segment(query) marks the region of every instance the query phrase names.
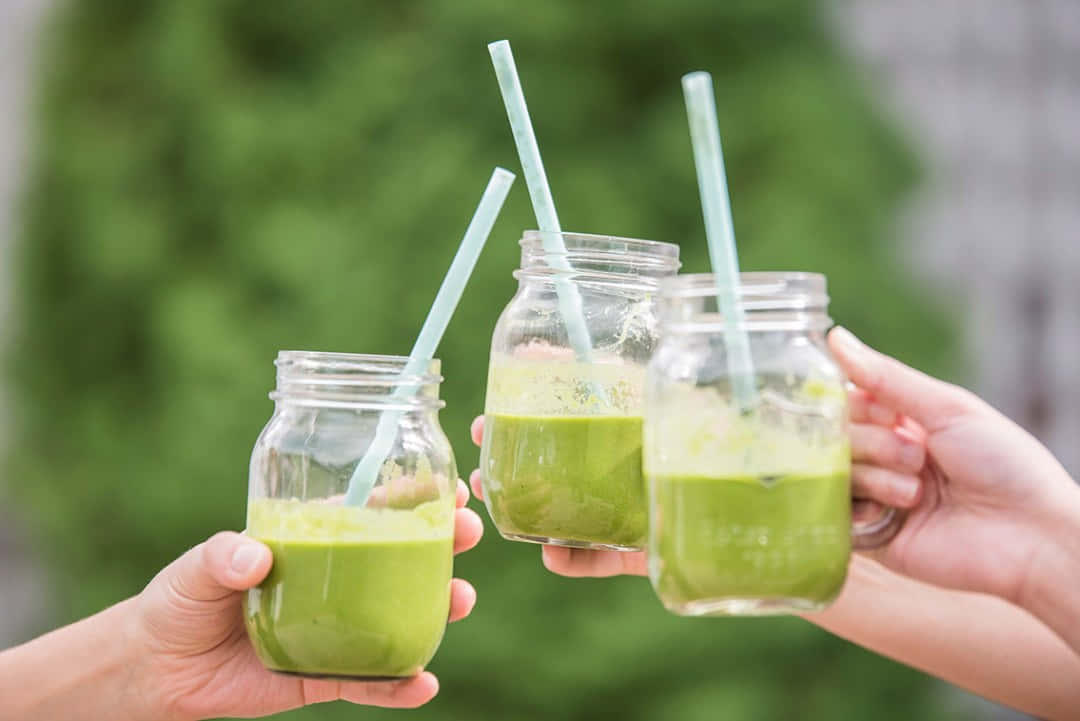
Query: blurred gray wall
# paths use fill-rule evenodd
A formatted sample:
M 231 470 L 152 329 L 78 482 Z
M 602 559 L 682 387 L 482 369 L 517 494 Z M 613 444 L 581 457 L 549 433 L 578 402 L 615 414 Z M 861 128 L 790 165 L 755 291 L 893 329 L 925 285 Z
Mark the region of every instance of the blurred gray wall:
M 10 337 L 12 296 L 11 287 L 11 256 L 20 181 L 25 160 L 30 102 L 30 84 L 37 31 L 49 3 L 44 0 L 0 0 L 0 106 L 3 110 L 0 114 L 0 349 L 5 348 Z M 32 549 L 27 548 L 17 514 L 3 496 L 3 484 L 0 484 L 0 648 L 27 640 L 44 620 L 40 600 L 46 596 L 42 588 L 42 577 L 32 560 Z M 4 448 L 11 419 L 7 412 L 4 388 L 0 385 L 0 449 Z
M 842 32 L 871 69 L 871 78 L 923 150 L 932 175 L 910 210 L 902 234 L 907 258 L 927 283 L 959 305 L 977 392 L 1047 443 L 1076 478 L 1080 478 L 1080 104 L 1080 0 L 839 0 L 836 13 Z
M 833 15 L 841 35 L 869 69 L 868 77 L 922 151 L 931 174 L 900 228 L 901 258 L 937 294 L 958 306 L 976 392 L 1045 441 L 1076 478 L 1080 478 L 1080 35 L 1080 0 L 836 0 Z M 1028 718 L 959 692 L 948 701 L 984 720 Z

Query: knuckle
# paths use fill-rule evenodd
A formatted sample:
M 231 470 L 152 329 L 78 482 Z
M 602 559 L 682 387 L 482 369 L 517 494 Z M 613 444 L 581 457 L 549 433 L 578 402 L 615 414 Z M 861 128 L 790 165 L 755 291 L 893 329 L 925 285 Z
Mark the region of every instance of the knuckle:
M 894 463 L 899 461 L 900 451 L 899 444 L 892 434 L 883 430 L 875 429 L 872 435 L 871 450 L 870 457 L 880 463 Z
M 952 407 L 957 414 L 967 412 L 985 406 L 985 402 L 971 391 L 961 386 L 950 383 L 944 384 L 948 388 Z

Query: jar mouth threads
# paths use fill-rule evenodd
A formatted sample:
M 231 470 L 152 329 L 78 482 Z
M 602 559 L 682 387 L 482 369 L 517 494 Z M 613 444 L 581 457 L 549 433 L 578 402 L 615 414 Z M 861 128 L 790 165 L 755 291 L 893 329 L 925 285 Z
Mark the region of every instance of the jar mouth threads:
M 441 362 L 433 358 L 425 373 L 404 374 L 409 358 L 404 356 L 313 351 L 281 350 L 274 363 L 277 368 L 277 388 L 269 394 L 272 400 L 299 405 L 385 409 L 394 409 L 403 411 L 438 410 L 446 404 L 439 399 L 438 390 L 443 377 L 439 374 Z
M 826 289 L 826 277 L 819 273 L 794 271 L 774 272 L 744 272 L 740 274 L 740 297 L 744 306 L 755 304 L 770 308 L 784 308 L 788 309 L 826 307 L 829 301 Z M 708 298 L 716 295 L 717 287 L 715 277 L 712 273 L 681 274 L 661 281 L 661 293 L 666 298 Z
M 659 279 L 674 275 L 681 265 L 679 258 L 679 246 L 671 243 L 611 236 L 565 232 L 557 234 L 561 239 L 565 252 L 552 254 L 545 250 L 543 242 L 546 232 L 528 229 L 519 242 L 522 249 L 520 269 L 513 274 L 517 278 L 525 277 L 540 278 L 548 277 L 616 284 L 627 284 L 655 290 Z
M 794 272 L 745 272 L 740 274 L 739 298 L 745 314 L 745 326 L 748 331 L 803 330 L 823 330 L 832 326 L 832 320 L 827 314 L 829 298 L 823 273 Z M 712 273 L 684 274 L 660 281 L 660 322 L 666 331 L 714 331 L 723 327 L 725 320 L 718 304 L 716 277 Z

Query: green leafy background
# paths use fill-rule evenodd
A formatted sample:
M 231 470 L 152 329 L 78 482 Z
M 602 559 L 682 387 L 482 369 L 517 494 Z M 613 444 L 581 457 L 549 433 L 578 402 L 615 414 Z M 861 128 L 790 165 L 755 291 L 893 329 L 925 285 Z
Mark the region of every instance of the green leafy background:
M 518 166 L 485 43 L 511 38 L 565 228 L 679 242 L 688 272 L 708 268 L 679 76 L 695 68 L 713 71 L 744 270 L 806 269 L 828 274 L 833 316 L 878 346 L 933 372 L 956 372 L 951 323 L 900 263 L 890 233 L 899 203 L 918 178 L 913 155 L 874 100 L 872 86 L 829 34 L 818 3 L 788 0 L 507 3 L 494 0 L 183 0 L 86 0 L 67 4 L 52 22 L 42 66 L 36 142 L 18 263 L 19 327 L 8 362 L 17 430 L 3 480 L 54 571 L 53 622 L 66 622 L 138 591 L 155 570 L 215 530 L 242 527 L 249 449 L 271 410 L 272 358 L 282 348 L 406 354 L 493 165 Z M 642 578 L 567 581 L 544 572 L 536 547 L 502 542 L 490 527 L 480 548 L 458 559 L 457 572 L 475 583 L 480 600 L 473 618 L 451 627 L 432 666 L 443 682 L 439 698 L 409 718 L 468 719 L 874 719 L 949 718 L 938 684 L 794 619 L 690 620 L 666 615 Z M 478 462 L 467 424 L 482 407 L 488 343 L 497 314 L 514 291 L 519 232 L 534 225 L 523 182 L 518 181 L 441 347 L 447 408 L 441 417 L 464 474 Z M 286 716 L 293 719 L 390 718 L 395 713 L 330 704 Z

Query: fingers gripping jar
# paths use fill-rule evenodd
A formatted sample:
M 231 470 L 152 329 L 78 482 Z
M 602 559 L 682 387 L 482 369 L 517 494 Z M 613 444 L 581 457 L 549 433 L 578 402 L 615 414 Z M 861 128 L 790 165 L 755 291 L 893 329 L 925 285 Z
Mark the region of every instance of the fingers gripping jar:
M 519 289 L 498 320 L 492 342 L 485 410 L 485 426 L 481 460 L 485 502 L 499 533 L 507 539 L 586 548 L 641 550 L 646 540 L 646 502 L 641 470 L 641 434 L 645 369 L 657 340 L 656 296 L 660 280 L 675 275 L 679 266 L 676 244 L 572 233 L 560 233 L 565 253 L 558 257 L 546 251 L 540 231 L 527 231 L 521 240 L 521 267 L 514 273 Z M 571 342 L 564 316 L 568 294 L 572 292 L 592 348 L 585 354 Z

